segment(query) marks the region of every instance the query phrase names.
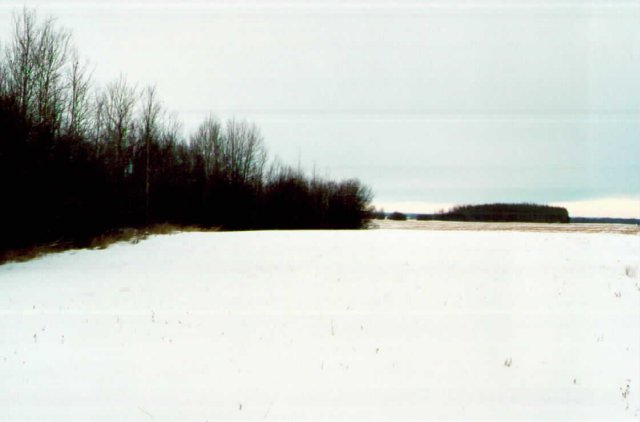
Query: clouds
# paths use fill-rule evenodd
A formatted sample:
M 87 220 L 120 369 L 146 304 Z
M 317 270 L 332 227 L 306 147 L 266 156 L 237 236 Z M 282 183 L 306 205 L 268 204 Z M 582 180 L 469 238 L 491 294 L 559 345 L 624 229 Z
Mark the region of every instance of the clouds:
M 125 71 L 132 81 L 156 83 L 167 106 L 177 111 L 188 128 L 210 113 L 252 119 L 260 126 L 271 151 L 284 159 L 339 176 L 356 176 L 371 184 L 380 201 L 476 202 L 481 201 L 558 201 L 622 195 L 640 197 L 639 163 L 640 141 L 640 6 L 633 2 L 557 2 L 547 1 L 525 2 L 413 2 L 409 1 L 291 2 L 98 2 L 88 3 L 43 3 L 44 11 L 58 16 L 61 23 L 72 28 L 81 51 L 96 64 L 96 80 L 107 80 Z M 1 28 L 7 28 L 7 2 L 1 9 Z

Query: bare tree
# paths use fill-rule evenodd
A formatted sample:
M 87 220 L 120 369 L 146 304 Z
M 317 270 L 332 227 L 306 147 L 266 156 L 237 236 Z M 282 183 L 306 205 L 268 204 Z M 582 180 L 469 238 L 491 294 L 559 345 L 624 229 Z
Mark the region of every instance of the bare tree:
M 220 122 L 210 115 L 200 126 L 191 138 L 191 147 L 197 156 L 202 160 L 205 177 L 207 181 L 212 178 L 216 179 L 220 177 L 222 170 L 224 166 L 222 128 Z
M 164 118 L 162 126 L 161 125 L 162 130 L 160 138 L 160 146 L 165 147 L 176 144 L 180 143 L 184 143 L 182 136 L 183 127 L 181 122 L 178 119 L 175 113 L 165 113 Z
M 263 142 L 263 138 L 255 124 L 250 124 L 245 121 L 239 121 L 232 119 L 227 122 L 226 129 L 224 136 L 224 151 L 225 163 L 227 167 L 226 172 L 229 179 L 232 184 L 241 183 L 256 184 L 260 182 L 262 178 L 266 161 L 266 152 Z
M 14 15 L 13 37 L 11 45 L 7 48 L 5 61 L 6 65 L 7 84 L 9 90 L 16 98 L 22 115 L 27 116 L 33 97 L 33 81 L 36 63 L 33 58 L 37 49 L 37 38 L 36 17 L 35 12 L 29 11 L 25 8 L 21 15 Z
M 94 92 L 91 102 L 90 112 L 92 115 L 91 125 L 92 123 L 92 129 L 90 133 L 94 146 L 95 155 L 98 157 L 102 157 L 105 152 L 107 144 L 107 134 L 106 125 L 107 118 L 105 109 L 106 109 L 107 96 L 103 90 Z
M 5 60 L 0 60 L 0 95 L 6 96 L 10 95 L 9 89 L 8 68 L 6 64 L 5 65 Z M 4 50 L 1 42 L 0 44 L 0 54 Z
M 35 71 L 35 86 L 37 117 L 41 122 L 47 122 L 57 131 L 60 127 L 63 113 L 65 106 L 66 96 L 64 79 L 65 73 L 64 68 L 67 63 L 70 45 L 70 33 L 63 29 L 55 28 L 54 21 L 51 17 L 45 21 L 39 28 L 36 55 L 34 59 L 36 63 Z
M 151 144 L 157 141 L 161 132 L 160 121 L 162 110 L 161 105 L 157 97 L 157 92 L 155 86 L 149 86 L 143 90 L 142 97 L 142 108 L 140 120 L 140 139 L 144 145 L 145 157 L 145 212 L 147 221 L 149 220 L 150 202 L 151 166 Z
M 36 124 L 47 123 L 53 130 L 59 130 L 65 106 L 66 87 L 64 81 L 64 71 L 68 59 L 70 48 L 70 33 L 56 26 L 54 19 L 50 18 L 38 25 L 36 12 L 25 8 L 20 14 L 14 15 L 13 41 L 5 52 L 5 67 L 4 75 L 6 89 L 15 96 L 22 114 L 34 120 Z
M 71 52 L 71 60 L 70 67 L 67 73 L 68 95 L 68 100 L 66 120 L 66 132 L 72 136 L 80 135 L 81 136 L 86 134 L 90 118 L 90 106 L 89 101 L 90 79 L 87 63 L 81 61 L 75 48 Z
M 136 89 L 128 84 L 125 77 L 121 75 L 119 79 L 107 85 L 106 89 L 97 99 L 99 113 L 96 117 L 101 123 L 103 127 L 103 132 L 100 137 L 106 140 L 106 147 L 111 163 L 111 168 L 117 172 L 119 180 L 132 173 L 132 163 L 133 149 L 135 142 L 135 131 L 134 108 L 136 104 L 137 96 Z

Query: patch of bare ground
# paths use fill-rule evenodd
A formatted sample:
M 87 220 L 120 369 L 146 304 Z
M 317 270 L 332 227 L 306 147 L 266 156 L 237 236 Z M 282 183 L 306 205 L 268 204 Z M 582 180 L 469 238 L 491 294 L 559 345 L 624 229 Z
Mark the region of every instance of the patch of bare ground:
M 220 228 L 206 228 L 195 226 L 182 226 L 163 223 L 141 228 L 127 228 L 112 230 L 82 242 L 61 239 L 55 242 L 20 249 L 4 251 L 0 251 L 0 264 L 11 262 L 22 262 L 37 258 L 49 254 L 63 252 L 68 250 L 85 249 L 105 249 L 111 245 L 120 242 L 127 242 L 135 244 L 153 235 L 164 235 L 182 232 L 207 231 L 218 231 Z
M 562 232 L 593 233 L 608 233 L 634 235 L 640 234 L 640 226 L 628 224 L 596 224 L 582 223 L 578 224 L 528 223 L 486 222 L 463 222 L 441 221 L 426 221 L 408 220 L 404 221 L 382 220 L 372 220 L 371 227 L 375 229 L 393 229 L 416 230 L 449 231 L 509 231 L 532 232 Z

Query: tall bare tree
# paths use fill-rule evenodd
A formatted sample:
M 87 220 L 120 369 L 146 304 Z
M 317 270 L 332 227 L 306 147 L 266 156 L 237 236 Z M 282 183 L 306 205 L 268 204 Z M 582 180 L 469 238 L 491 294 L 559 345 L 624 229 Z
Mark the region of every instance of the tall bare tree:
M 32 102 L 34 89 L 33 82 L 36 64 L 33 59 L 37 48 L 37 38 L 36 17 L 35 12 L 29 11 L 25 8 L 21 15 L 14 15 L 13 35 L 12 42 L 6 51 L 6 57 L 5 61 L 8 89 L 16 98 L 22 115 L 26 117 Z
M 35 11 L 24 8 L 20 14 L 14 15 L 13 36 L 12 42 L 5 51 L 5 82 L 6 88 L 16 99 L 23 116 L 28 117 L 38 124 L 48 124 L 53 130 L 59 130 L 66 104 L 65 68 L 68 64 L 70 48 L 70 32 L 56 26 L 54 19 L 50 18 L 39 24 Z
M 231 183 L 251 184 L 253 185 L 260 182 L 263 174 L 266 161 L 266 152 L 264 145 L 263 138 L 255 124 L 250 124 L 245 121 L 240 121 L 233 119 L 227 121 L 224 137 L 224 153 L 226 167 L 226 173 Z
M 219 121 L 211 116 L 201 123 L 195 133 L 191 138 L 191 148 L 198 157 L 202 160 L 205 179 L 208 180 L 212 178 L 216 179 L 220 177 L 224 167 L 222 127 Z
M 74 48 L 71 52 L 71 61 L 70 66 L 67 72 L 67 78 L 68 93 L 65 128 L 68 135 L 75 136 L 82 136 L 86 134 L 91 116 L 91 112 L 89 99 L 90 91 L 90 76 L 87 63 L 82 61 L 79 57 L 77 50 Z
M 99 136 L 106 141 L 106 150 L 111 167 L 116 173 L 119 180 L 132 173 L 132 163 L 133 149 L 135 142 L 135 121 L 134 110 L 137 100 L 137 90 L 128 83 L 122 74 L 117 80 L 107 85 L 106 89 L 97 99 L 99 114 L 95 118 L 102 122 L 103 131 Z
M 10 95 L 9 89 L 8 78 L 8 69 L 4 59 L 0 59 L 0 95 L 5 96 Z M 4 50 L 2 43 L 0 41 L 0 55 Z
M 37 117 L 41 122 L 47 122 L 57 131 L 60 127 L 66 101 L 65 70 L 69 56 L 70 42 L 70 32 L 56 27 L 53 18 L 48 18 L 38 29 L 38 43 L 34 59 L 36 63 L 35 71 L 35 86 Z
M 161 104 L 160 104 L 155 86 L 149 86 L 143 90 L 142 97 L 142 107 L 140 119 L 140 139 L 144 145 L 145 163 L 145 211 L 147 222 L 149 219 L 150 203 L 151 167 L 151 147 L 152 143 L 156 143 L 161 133 L 160 121 L 162 110 Z

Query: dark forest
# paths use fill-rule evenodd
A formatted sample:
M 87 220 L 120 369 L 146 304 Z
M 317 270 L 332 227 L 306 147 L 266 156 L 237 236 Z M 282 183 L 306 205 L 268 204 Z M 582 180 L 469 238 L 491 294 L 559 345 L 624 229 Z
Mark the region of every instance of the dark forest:
M 357 180 L 334 181 L 307 174 L 301 169 L 270 160 L 258 127 L 246 121 L 233 119 L 223 122 L 212 117 L 203 121 L 195 133 L 183 137 L 180 124 L 166 111 L 154 86 L 140 88 L 130 84 L 123 75 L 103 87 L 91 81 L 90 68 L 73 46 L 71 34 L 50 18 L 39 21 L 35 11 L 25 10 L 15 16 L 10 40 L 2 40 L 0 62 L 0 232 L 0 252 L 56 242 L 77 246 L 86 245 L 92 237 L 127 227 L 145 227 L 159 223 L 235 230 L 256 229 L 355 229 L 366 225 L 372 191 Z

